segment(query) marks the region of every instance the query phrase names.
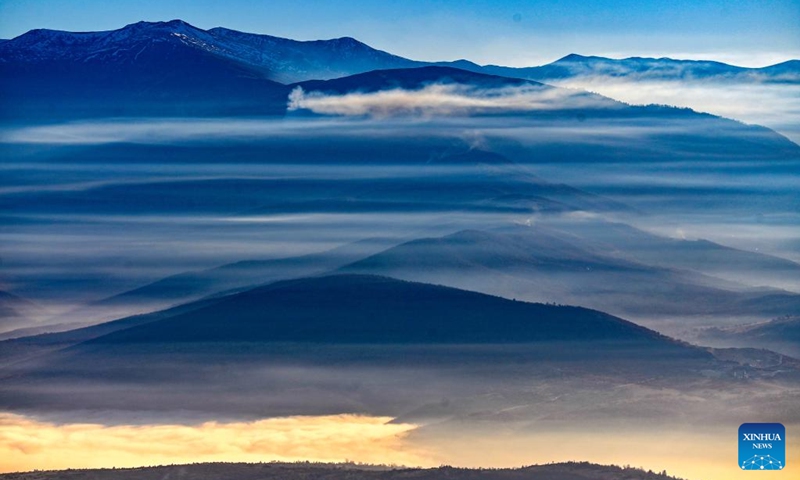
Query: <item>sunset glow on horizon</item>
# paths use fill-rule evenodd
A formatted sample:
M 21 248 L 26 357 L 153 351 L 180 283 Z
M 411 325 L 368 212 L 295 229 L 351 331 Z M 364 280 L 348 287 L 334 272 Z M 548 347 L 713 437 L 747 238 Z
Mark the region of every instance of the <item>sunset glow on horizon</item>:
M 425 450 L 409 446 L 405 438 L 416 426 L 411 424 L 389 423 L 391 417 L 373 417 L 357 415 L 303 416 L 266 419 L 250 422 L 208 422 L 197 425 L 125 425 L 109 426 L 93 423 L 55 424 L 20 415 L 0 413 L 0 473 L 36 470 L 95 468 L 121 468 L 201 462 L 258 462 L 279 461 L 342 462 L 350 460 L 364 463 L 432 466 L 437 463 Z
M 106 426 L 94 423 L 57 424 L 5 412 L 0 418 L 0 473 L 41 470 L 96 468 L 127 468 L 207 462 L 309 462 L 332 463 L 350 461 L 359 463 L 429 468 L 444 465 L 471 468 L 509 468 L 557 462 L 580 461 L 643 468 L 689 479 L 720 480 L 747 479 L 750 473 L 738 469 L 735 462 L 736 442 L 726 431 L 715 430 L 692 434 L 686 431 L 629 432 L 607 436 L 599 429 L 593 433 L 567 431 L 511 432 L 500 429 L 478 435 L 445 434 L 428 432 L 416 425 L 407 423 L 390 423 L 393 418 L 355 415 L 301 416 L 265 419 L 251 422 L 208 422 L 196 425 L 163 424 Z M 790 474 L 800 462 L 800 451 L 789 449 L 786 470 Z M 780 480 L 788 474 L 783 472 L 760 472 L 760 480 Z

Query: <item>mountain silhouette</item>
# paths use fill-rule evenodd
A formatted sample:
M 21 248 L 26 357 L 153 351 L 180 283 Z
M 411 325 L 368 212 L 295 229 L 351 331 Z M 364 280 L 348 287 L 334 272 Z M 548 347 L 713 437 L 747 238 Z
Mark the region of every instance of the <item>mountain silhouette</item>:
M 771 317 L 796 311 L 800 303 L 800 295 L 785 290 L 748 287 L 670 265 L 666 257 L 680 259 L 686 269 L 695 253 L 690 242 L 679 243 L 653 236 L 647 240 L 639 239 L 633 254 L 626 253 L 624 240 L 617 240 L 620 250 L 615 252 L 609 244 L 591 240 L 598 235 L 586 234 L 580 236 L 550 228 L 518 226 L 500 231 L 467 230 L 440 237 L 419 239 L 407 242 L 341 268 L 343 272 L 384 275 L 407 280 L 434 283 L 534 301 L 549 301 L 582 305 L 637 319 L 668 318 L 675 315 L 686 316 L 714 315 Z M 776 263 L 794 265 L 771 257 L 752 255 L 731 249 L 709 247 L 699 250 L 718 260 L 747 260 L 766 269 Z M 651 250 L 662 248 L 671 253 L 657 258 Z
M 0 101 L 5 118 L 47 118 L 95 116 L 125 116 L 154 115 L 167 116 L 238 115 L 258 113 L 270 115 L 282 115 L 285 109 L 286 87 L 262 75 L 240 62 L 216 55 L 203 48 L 206 33 L 180 21 L 162 23 L 138 23 L 111 32 L 74 33 L 46 30 L 34 30 L 0 45 Z
M 348 464 L 300 463 L 287 463 L 272 462 L 255 464 L 231 463 L 201 463 L 152 467 L 103 469 L 71 469 L 68 474 L 72 480 L 156 480 L 175 477 L 189 477 L 195 480 L 262 480 L 276 478 L 288 480 L 304 480 L 311 477 L 327 480 L 350 480 L 356 478 L 367 480 L 438 480 L 444 478 L 451 480 L 679 480 L 674 477 L 636 468 L 599 465 L 585 462 L 571 462 L 537 465 L 511 469 L 479 469 L 457 468 L 446 466 L 425 469 L 415 468 Z M 64 471 L 38 471 L 34 473 L 13 474 L 7 477 L 17 480 L 53 480 L 63 478 Z
M 546 65 L 529 67 L 507 67 L 494 65 L 478 66 L 469 62 L 460 64 L 462 68 L 505 76 L 548 82 L 584 77 L 590 77 L 624 79 L 639 81 L 706 81 L 752 83 L 756 82 L 775 83 L 796 83 L 800 77 L 800 61 L 794 60 L 761 68 L 749 68 L 735 66 L 716 61 L 700 60 L 679 60 L 668 58 L 631 57 L 622 59 L 615 59 L 597 56 L 585 56 L 572 53 Z
M 552 88 L 537 82 L 467 71 L 461 69 L 442 66 L 426 66 L 422 67 L 373 71 L 330 80 L 312 80 L 298 83 L 290 86 L 299 86 L 308 91 L 319 91 L 324 93 L 343 94 L 356 91 L 366 93 L 392 89 L 416 90 L 428 85 L 436 83 L 449 84 L 463 84 L 483 88 L 498 88 L 520 86 L 530 86 L 544 88 Z
M 800 354 L 800 316 L 794 315 L 788 315 L 783 317 L 773 319 L 769 321 L 731 326 L 711 327 L 699 330 L 696 337 L 699 341 L 719 346 L 761 348 L 771 350 L 798 358 Z
M 284 115 L 289 88 L 285 85 L 314 80 L 327 80 L 375 71 L 423 67 L 440 78 L 435 79 L 423 72 L 376 75 L 328 84 L 314 82 L 303 84 L 304 88 L 340 91 L 354 87 L 371 90 L 384 86 L 407 86 L 448 77 L 458 83 L 467 81 L 467 71 L 495 77 L 469 77 L 469 81 L 481 86 L 516 85 L 579 76 L 629 76 L 639 78 L 677 79 L 718 77 L 788 82 L 797 80 L 799 62 L 791 61 L 761 69 L 747 69 L 714 62 L 680 61 L 665 59 L 632 58 L 621 60 L 571 55 L 545 66 L 521 68 L 481 66 L 465 60 L 450 62 L 418 62 L 375 49 L 350 37 L 303 42 L 266 35 L 249 34 L 221 27 L 203 30 L 180 20 L 166 22 L 140 22 L 110 31 L 78 33 L 38 29 L 0 43 L 0 102 L 3 119 L 75 118 L 105 116 L 135 116 Z
M 557 306 L 519 302 L 472 292 L 369 275 L 335 275 L 278 282 L 226 297 L 210 305 L 180 315 L 119 331 L 91 340 L 89 344 L 172 342 L 219 342 L 238 341 L 346 344 L 359 343 L 521 343 L 543 341 L 616 341 L 678 347 L 669 339 L 637 325 L 603 313 L 578 307 Z

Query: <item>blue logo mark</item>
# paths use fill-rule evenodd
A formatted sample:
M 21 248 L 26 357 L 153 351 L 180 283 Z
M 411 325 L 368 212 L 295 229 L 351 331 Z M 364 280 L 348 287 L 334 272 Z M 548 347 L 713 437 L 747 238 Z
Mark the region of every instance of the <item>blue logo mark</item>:
M 743 470 L 783 470 L 786 465 L 786 436 L 785 427 L 778 423 L 748 423 L 740 425 L 738 433 L 739 437 L 739 454 L 738 459 L 739 467 Z

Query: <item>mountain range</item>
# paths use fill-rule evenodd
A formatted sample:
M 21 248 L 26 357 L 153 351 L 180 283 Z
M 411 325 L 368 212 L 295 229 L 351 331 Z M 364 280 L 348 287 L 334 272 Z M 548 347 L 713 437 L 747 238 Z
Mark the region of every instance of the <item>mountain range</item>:
M 38 29 L 1 43 L 0 57 L 3 63 L 22 62 L 30 65 L 51 62 L 82 62 L 119 64 L 137 60 L 137 56 L 151 49 L 158 50 L 163 44 L 182 45 L 186 51 L 193 50 L 222 61 L 226 60 L 246 68 L 261 77 L 286 84 L 312 80 L 327 80 L 371 71 L 437 65 L 515 78 L 542 81 L 579 76 L 617 76 L 638 75 L 653 79 L 705 79 L 716 77 L 769 81 L 796 81 L 800 70 L 800 60 L 793 60 L 762 68 L 744 68 L 717 62 L 635 57 L 620 59 L 570 54 L 547 65 L 519 68 L 490 65 L 482 66 L 466 60 L 447 62 L 425 62 L 408 59 L 375 49 L 350 37 L 327 40 L 299 41 L 267 35 L 247 33 L 220 27 L 202 30 L 179 19 L 166 22 L 138 22 L 113 31 L 80 33 Z
M 639 261 L 625 252 L 612 256 L 605 248 L 597 248 L 582 238 L 547 228 L 518 226 L 501 232 L 468 230 L 437 238 L 420 239 L 402 244 L 344 267 L 343 271 L 384 275 L 405 279 L 453 286 L 532 301 L 550 301 L 567 304 L 579 304 L 634 318 L 639 322 L 686 316 L 724 316 L 732 318 L 770 317 L 796 311 L 800 306 L 800 294 L 776 289 L 754 288 L 714 278 L 692 270 L 653 265 Z M 683 244 L 677 242 L 673 247 L 662 249 L 662 259 L 671 255 L 679 257 Z M 739 256 L 737 251 L 727 253 L 728 258 L 733 259 Z M 658 237 L 650 244 L 657 249 Z
M 571 54 L 546 66 L 523 68 L 480 66 L 467 61 L 443 62 L 419 62 L 380 51 L 351 38 L 303 42 L 265 35 L 250 34 L 223 28 L 202 30 L 179 20 L 166 22 L 139 22 L 114 31 L 79 33 L 48 30 L 34 30 L 0 44 L 0 102 L 5 120 L 105 116 L 133 116 L 284 115 L 289 89 L 286 85 L 315 80 L 327 80 L 374 71 L 436 66 L 530 81 L 545 82 L 580 76 L 632 77 L 664 80 L 717 78 L 742 81 L 794 82 L 800 71 L 800 61 L 792 61 L 759 69 L 749 69 L 713 62 L 634 58 L 617 60 Z
M 540 217 L 534 225 L 498 226 L 504 223 L 441 223 L 430 229 L 431 234 L 368 239 L 314 254 L 265 260 L 249 259 L 202 270 L 183 272 L 91 300 L 88 304 L 48 321 L 52 323 L 96 322 L 154 310 L 280 280 L 335 272 L 366 273 L 446 285 L 527 300 L 587 306 L 640 321 L 685 317 L 747 321 L 764 320 L 794 312 L 800 305 L 799 264 L 772 256 L 727 247 L 708 241 L 687 241 L 655 235 L 623 224 L 604 221 L 550 222 Z M 261 215 L 338 213 L 361 214 L 407 213 L 430 214 L 451 210 L 480 214 L 556 216 L 593 212 L 597 214 L 638 214 L 628 206 L 565 185 L 548 182 L 531 173 L 531 169 L 496 153 L 478 149 L 437 153 L 436 149 L 426 150 L 423 138 L 415 137 L 413 148 L 380 147 L 373 136 L 364 148 L 402 156 L 406 164 L 425 169 L 457 169 L 457 181 L 440 176 L 402 176 L 395 178 L 338 179 L 330 181 L 296 178 L 279 180 L 255 179 L 124 184 L 74 191 L 56 191 L 6 198 L 0 205 L 18 215 L 39 215 L 54 211 L 93 212 L 109 207 L 111 213 L 122 207 L 128 215 L 149 213 L 257 216 Z M 293 154 L 302 156 L 304 146 L 298 146 Z
M 613 59 L 602 57 L 570 54 L 554 62 L 543 66 L 518 68 L 490 65 L 479 67 L 482 72 L 548 82 L 583 77 L 591 77 L 657 81 L 689 81 L 742 82 L 797 83 L 800 79 L 800 60 L 791 60 L 777 64 L 760 68 L 750 68 L 734 66 L 720 62 L 700 60 L 677 60 L 669 58 L 653 58 L 633 57 L 622 59 Z
M 799 350 L 800 267 L 793 249 L 800 199 L 795 188 L 800 146 L 770 129 L 680 107 L 629 104 L 569 86 L 572 79 L 686 84 L 781 89 L 800 78 L 798 60 L 754 70 L 714 62 L 640 58 L 617 60 L 571 54 L 548 65 L 524 68 L 456 62 L 419 62 L 376 50 L 352 38 L 304 42 L 219 28 L 205 30 L 177 21 L 133 24 L 114 31 L 81 33 L 35 30 L 0 44 L 0 157 L 11 159 L 0 182 L 3 251 L 0 299 L 0 420 L 68 429 L 75 423 L 103 426 L 218 425 L 285 417 L 361 415 L 415 427 L 403 440 L 460 449 L 459 456 L 489 440 L 503 450 L 516 438 L 560 440 L 578 431 L 605 440 L 662 437 L 665 446 L 687 431 L 686 441 L 703 441 L 743 421 L 800 423 L 800 360 L 790 357 Z M 129 471 L 71 472 L 76 478 L 204 476 L 220 478 L 453 478 L 501 480 L 667 479 L 666 474 L 571 463 L 510 470 L 317 468 L 313 465 L 200 465 Z
M 173 312 L 195 309 L 197 305 L 279 280 L 334 273 L 366 273 L 444 285 L 524 300 L 586 306 L 627 317 L 684 338 L 720 346 L 730 345 L 760 347 L 769 346 L 757 336 L 712 334 L 716 329 L 701 330 L 699 337 L 695 330 L 698 326 L 767 319 L 795 312 L 800 304 L 800 296 L 794 291 L 748 285 L 746 281 L 758 274 L 773 285 L 786 284 L 796 290 L 799 265 L 784 259 L 730 248 L 710 242 L 671 239 L 650 234 L 623 224 L 588 222 L 502 227 L 486 230 L 464 230 L 442 236 L 410 240 L 373 238 L 310 255 L 266 260 L 241 261 L 205 270 L 177 274 L 92 303 L 49 320 L 53 322 L 77 321 L 95 323 L 139 312 L 146 313 L 174 306 Z M 151 316 L 141 314 L 126 321 L 36 337 L 35 349 L 63 348 L 78 339 L 87 340 L 122 326 L 148 322 Z M 790 348 L 773 348 L 789 354 L 797 346 L 797 339 L 773 337 Z M 12 354 L 31 342 L 23 338 L 9 344 Z M 65 330 L 57 325 L 30 331 L 27 335 Z M 22 338 L 27 332 L 11 333 Z

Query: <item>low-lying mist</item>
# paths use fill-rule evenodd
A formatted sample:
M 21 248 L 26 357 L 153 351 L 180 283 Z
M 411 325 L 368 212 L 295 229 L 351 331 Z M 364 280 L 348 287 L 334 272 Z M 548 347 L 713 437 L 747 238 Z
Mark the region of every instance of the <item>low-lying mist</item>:
M 553 81 L 557 85 L 570 88 L 583 89 L 636 105 L 653 104 L 661 104 L 692 108 L 697 111 L 710 113 L 772 128 L 796 142 L 800 141 L 800 85 L 796 79 L 785 83 L 770 83 L 752 82 L 687 80 L 683 81 L 663 81 L 618 77 L 587 77 L 582 76 L 563 80 Z
M 46 125 L 5 125 L 0 132 L 0 151 L 12 161 L 1 164 L 0 205 L 3 211 L 0 250 L 4 272 L 0 287 L 50 308 L 56 322 L 83 320 L 59 315 L 88 302 L 98 301 L 171 275 L 245 260 L 290 257 L 322 251 L 377 235 L 402 241 L 472 229 L 487 229 L 557 218 L 578 222 L 590 219 L 622 221 L 671 238 L 705 238 L 732 246 L 798 260 L 798 147 L 768 131 L 710 117 L 674 112 L 663 119 L 656 110 L 622 118 L 595 117 L 588 108 L 585 114 L 544 119 L 522 115 L 493 115 L 476 118 L 423 116 L 381 118 L 183 119 L 85 121 Z M 466 94 L 453 87 L 435 89 L 425 93 L 460 98 Z M 380 94 L 354 94 L 368 106 L 385 100 Z M 517 103 L 518 90 L 498 96 L 501 102 Z M 311 94 L 295 100 L 341 101 Z M 770 286 L 787 287 L 764 276 Z M 113 310 L 113 315 L 142 311 Z M 499 101 L 485 93 L 482 101 Z M 404 91 L 390 95 L 415 95 Z
M 301 86 L 292 91 L 289 98 L 289 111 L 304 110 L 325 115 L 366 116 L 381 118 L 397 116 L 432 117 L 448 117 L 481 114 L 500 114 L 565 110 L 574 111 L 624 107 L 608 99 L 578 90 L 558 89 L 536 84 L 531 85 L 485 89 L 461 84 L 432 84 L 416 90 L 395 89 L 364 93 L 360 92 L 340 94 L 331 94 L 315 91 L 306 93 Z

